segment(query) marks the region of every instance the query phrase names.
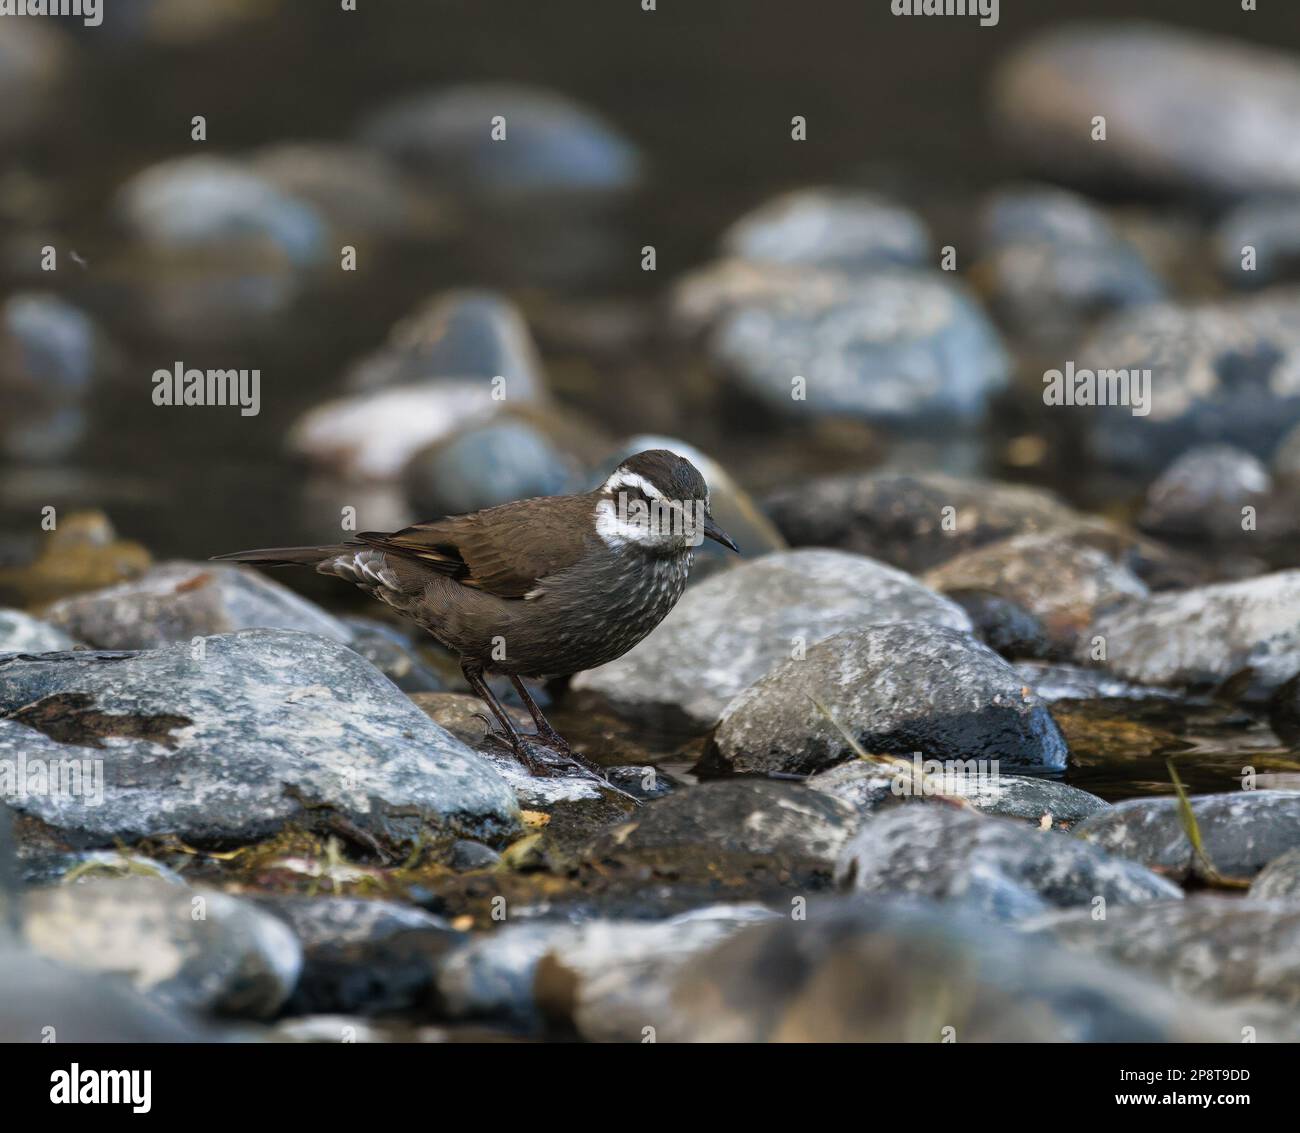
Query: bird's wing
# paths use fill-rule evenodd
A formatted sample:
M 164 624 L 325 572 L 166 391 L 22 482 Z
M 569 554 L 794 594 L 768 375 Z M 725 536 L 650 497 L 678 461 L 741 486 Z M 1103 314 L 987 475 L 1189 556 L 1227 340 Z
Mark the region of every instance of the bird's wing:
M 401 559 L 416 561 L 465 585 L 505 598 L 523 598 L 546 577 L 575 563 L 585 552 L 591 529 L 592 500 L 586 496 L 545 498 L 515 502 L 477 512 L 420 523 L 394 533 L 360 533 L 357 540 Z

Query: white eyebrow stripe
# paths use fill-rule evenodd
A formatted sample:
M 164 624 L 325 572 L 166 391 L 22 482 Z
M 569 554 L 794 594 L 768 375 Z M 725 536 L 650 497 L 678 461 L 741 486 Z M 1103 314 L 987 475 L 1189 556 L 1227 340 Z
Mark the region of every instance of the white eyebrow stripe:
M 620 488 L 636 488 L 642 491 L 648 498 L 660 500 L 664 498 L 662 492 L 642 476 L 635 473 L 623 470 L 616 470 L 605 483 L 603 490 L 614 492 Z

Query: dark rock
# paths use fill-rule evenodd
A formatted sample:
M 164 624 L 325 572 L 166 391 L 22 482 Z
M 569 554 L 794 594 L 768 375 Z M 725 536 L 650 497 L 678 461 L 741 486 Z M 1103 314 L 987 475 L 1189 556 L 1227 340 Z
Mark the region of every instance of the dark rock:
M 626 192 L 640 180 L 642 162 L 634 147 L 594 113 L 565 96 L 541 88 L 501 83 L 450 87 L 403 98 L 371 117 L 363 128 L 363 139 L 410 169 L 428 177 L 436 185 L 507 201 L 523 197 L 584 196 Z M 505 140 L 494 140 L 492 132 L 495 118 L 504 118 Z
M 1013 604 L 1006 622 L 993 622 L 994 634 L 1014 638 L 1025 613 L 1046 633 L 1045 649 L 1029 656 L 1070 657 L 1079 634 L 1089 627 L 1097 612 L 1149 594 L 1146 586 L 1132 572 L 1093 548 L 1076 544 L 1053 533 L 1020 535 L 966 552 L 929 571 L 923 578 L 924 583 L 958 601 L 963 593 L 991 594 Z
M 1280 900 L 1293 901 L 1300 900 L 1300 846 L 1287 851 L 1271 861 L 1255 878 L 1249 891 L 1250 898 L 1260 900 Z
M 478 842 L 467 840 L 458 840 L 452 846 L 448 863 L 451 868 L 461 872 L 468 872 L 495 868 L 501 860 L 501 856 L 490 847 Z
M 764 502 L 765 509 L 793 546 L 830 546 L 868 555 L 909 571 L 918 572 L 944 562 L 960 553 L 1016 534 L 1048 531 L 1077 518 L 1077 514 L 1054 494 L 1038 488 L 933 474 L 853 473 L 797 484 L 772 494 Z
M 1089 631 L 1089 639 L 1104 638 L 1106 651 L 1105 670 L 1113 676 L 1140 683 L 1197 687 L 1215 685 L 1250 669 L 1247 697 L 1265 697 L 1295 674 L 1300 653 L 1300 570 L 1291 570 L 1234 582 L 1211 585 L 1137 600 L 1099 616 Z M 1087 637 L 1079 643 L 1078 660 L 1089 661 L 1092 645 Z
M 150 649 L 199 637 L 257 628 L 293 630 L 350 642 L 352 633 L 337 619 L 278 582 L 250 568 L 225 564 L 174 561 L 158 564 L 139 577 L 111 587 L 60 600 L 45 611 L 47 621 L 96 648 L 120 650 Z
M 1016 933 L 961 909 L 922 907 L 909 903 L 856 899 L 812 905 L 805 923 L 784 918 L 745 929 L 687 964 L 675 983 L 668 1026 L 659 1028 L 659 1041 L 740 1042 L 1039 1042 L 1240 1040 L 1239 1014 L 1215 1012 L 1100 960 L 1064 954 L 1042 938 Z
M 1134 22 L 1057 25 L 1021 47 L 1004 61 L 994 83 L 994 109 L 1004 133 L 1039 165 L 1055 175 L 1118 188 L 1150 187 L 1194 192 L 1214 197 L 1251 195 L 1300 189 L 1300 175 L 1290 157 L 1300 146 L 1300 64 L 1292 54 L 1174 28 Z M 1092 140 L 1093 117 L 1106 118 L 1106 141 Z
M 572 690 L 597 692 L 622 713 L 702 730 L 715 723 L 730 700 L 778 663 L 846 628 L 896 621 L 925 622 L 965 631 L 970 623 L 961 609 L 901 572 L 864 557 L 828 550 L 774 552 L 721 573 L 688 590 L 668 616 L 647 638 L 618 660 L 574 677 Z
M 1243 534 L 1243 509 L 1248 506 L 1258 511 L 1262 509 L 1272 488 L 1269 471 L 1256 456 L 1228 445 L 1208 445 L 1189 450 L 1176 459 L 1148 489 L 1145 507 L 1138 522 L 1145 530 L 1171 537 L 1224 539 Z
M 1293 746 L 1300 745 L 1300 669 L 1296 675 L 1280 686 L 1270 702 L 1270 723 L 1275 733 L 1287 744 Z
M 171 832 L 190 844 L 241 844 L 274 834 L 290 822 L 335 832 L 372 850 L 403 855 L 430 837 L 510 833 L 519 821 L 513 795 L 491 766 L 428 719 L 376 669 L 345 646 L 321 637 L 282 631 L 252 630 L 203 639 L 200 653 L 186 643 L 139 653 L 78 652 L 0 659 L 0 755 L 52 767 L 74 759 L 87 777 L 64 784 L 73 788 L 17 798 L 14 809 L 58 829 L 63 839 L 89 848 Z
M 1035 657 L 1047 655 L 1050 651 L 1049 636 L 1040 619 L 1011 600 L 986 591 L 957 590 L 947 593 L 949 597 L 963 608 L 971 619 L 975 635 L 997 653 L 1006 657 Z
M 924 223 L 914 212 L 874 193 L 842 189 L 811 188 L 785 193 L 764 203 L 737 220 L 722 236 L 724 254 L 759 263 L 802 264 L 841 268 L 850 271 L 870 270 L 883 266 L 923 266 L 931 257 L 930 236 Z
M 39 954 L 62 963 L 103 973 L 126 973 L 137 991 L 152 994 L 170 1006 L 203 1013 L 255 1017 L 272 1016 L 293 990 L 303 961 L 296 938 L 283 922 L 246 901 L 212 890 L 193 890 L 150 878 L 133 877 L 29 891 L 24 902 L 24 934 L 29 945 Z
M 1133 862 L 1109 854 L 1063 833 L 1029 830 L 1022 824 L 938 805 L 905 807 L 869 819 L 844 849 L 836 868 L 836 880 L 847 889 L 881 895 L 907 895 L 968 904 L 997 919 L 1019 920 L 1052 907 L 1088 905 L 1100 898 L 1108 905 L 1125 905 L 1182 896 L 1177 886 Z
M 1207 859 L 1219 876 L 1247 880 L 1289 849 L 1300 845 L 1300 792 L 1257 790 L 1229 794 L 1192 797 L 1191 804 Z M 1115 854 L 1140 861 L 1166 875 L 1180 880 L 1190 877 L 1206 878 L 1206 866 L 1198 859 L 1186 834 L 1176 797 L 1128 799 L 1082 822 L 1076 830 L 1077 835 Z
M 1215 257 L 1220 276 L 1236 289 L 1250 290 L 1281 281 L 1293 282 L 1300 278 L 1300 196 L 1248 198 L 1220 219 L 1213 233 Z M 1247 248 L 1253 249 L 1253 266 L 1247 267 Z
M 727 705 L 700 769 L 716 773 L 759 772 L 809 773 L 829 767 L 854 755 L 845 730 L 867 751 L 908 755 L 920 751 L 926 759 L 995 761 L 1010 768 L 1063 769 L 1067 747 L 1048 711 L 1007 663 L 964 631 L 914 622 L 867 626 L 832 636 L 771 670 Z M 827 719 L 816 705 L 822 704 L 835 720 Z

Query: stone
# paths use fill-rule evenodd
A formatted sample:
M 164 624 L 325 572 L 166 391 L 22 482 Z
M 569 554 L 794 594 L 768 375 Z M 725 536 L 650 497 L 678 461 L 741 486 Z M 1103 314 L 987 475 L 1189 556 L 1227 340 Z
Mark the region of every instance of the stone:
M 72 650 L 78 643 L 74 638 L 56 626 L 18 610 L 0 609 L 0 653 L 39 653 Z
M 1300 281 L 1300 192 L 1278 196 L 1248 197 L 1220 218 L 1212 235 L 1215 260 L 1221 279 L 1239 290 L 1254 290 L 1274 283 Z
M 1252 530 L 1245 527 L 1244 508 L 1262 511 L 1273 486 L 1268 469 L 1260 459 L 1248 452 L 1226 445 L 1207 445 L 1191 449 L 1179 456 L 1148 489 L 1144 509 L 1138 521 L 1142 529 L 1172 538 L 1205 538 L 1221 540 L 1240 536 Z
M 1290 901 L 1300 900 L 1300 845 L 1273 859 L 1255 878 L 1250 887 L 1249 895 L 1252 900 L 1269 901 L 1281 900 Z

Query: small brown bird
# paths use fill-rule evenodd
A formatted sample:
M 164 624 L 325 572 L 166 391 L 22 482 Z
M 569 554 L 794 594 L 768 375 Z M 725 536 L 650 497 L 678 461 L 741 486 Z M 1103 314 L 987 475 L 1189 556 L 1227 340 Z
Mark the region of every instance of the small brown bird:
M 599 770 L 575 754 L 547 721 L 520 678 L 562 676 L 603 664 L 627 652 L 661 622 L 683 593 L 696 546 L 707 536 L 736 552 L 733 540 L 713 523 L 706 481 L 690 462 L 669 450 L 655 449 L 628 457 L 596 491 L 570 496 L 534 498 L 416 524 L 394 533 L 363 533 L 344 543 L 330 546 L 260 549 L 215 557 L 222 560 L 269 565 L 307 565 L 319 573 L 348 580 L 414 620 L 459 657 L 466 681 L 494 715 L 502 731 L 489 733 L 535 774 L 545 771 L 530 749 L 538 743 L 598 774 Z M 484 680 L 486 672 L 508 675 L 536 724 L 536 734 L 520 734 Z

